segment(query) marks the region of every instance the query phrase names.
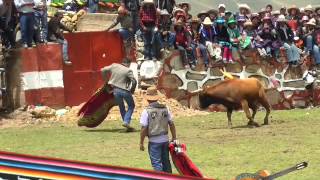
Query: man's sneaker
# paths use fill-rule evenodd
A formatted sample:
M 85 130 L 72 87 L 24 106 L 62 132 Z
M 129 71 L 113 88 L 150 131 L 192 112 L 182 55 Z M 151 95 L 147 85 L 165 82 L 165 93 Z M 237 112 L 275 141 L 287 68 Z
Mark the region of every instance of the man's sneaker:
M 67 65 L 72 65 L 72 62 L 69 60 L 64 60 L 64 64 Z
M 227 59 L 225 58 L 223 58 L 223 63 L 227 63 Z

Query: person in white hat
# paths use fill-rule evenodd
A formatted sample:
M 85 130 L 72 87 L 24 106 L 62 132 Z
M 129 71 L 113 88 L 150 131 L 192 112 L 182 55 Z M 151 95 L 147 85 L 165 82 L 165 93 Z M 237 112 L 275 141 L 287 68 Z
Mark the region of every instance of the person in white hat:
M 215 54 L 216 35 L 217 35 L 215 27 L 214 28 L 213 23 L 209 17 L 206 17 L 202 24 L 203 24 L 199 32 L 200 32 L 200 43 L 201 43 L 207 47 L 209 54 L 211 57 L 212 58 L 216 58 L 216 56 L 219 56 Z M 209 62 L 205 62 L 205 65 L 208 66 Z
M 155 171 L 160 171 L 170 173 L 172 173 L 171 163 L 169 157 L 169 128 L 172 136 L 172 141 L 176 140 L 176 130 L 171 113 L 167 106 L 159 103 L 158 101 L 160 97 L 158 91 L 156 87 L 153 86 L 148 88 L 146 92 L 145 97 L 149 104 L 143 111 L 141 115 L 140 121 L 141 127 L 142 125 L 140 136 L 140 150 L 145 151 L 144 142 L 146 136 L 149 140 L 148 145 L 148 151 L 150 159 L 152 166 Z
M 224 17 L 225 16 L 226 6 L 225 4 L 219 4 L 218 7 L 218 12 L 220 17 Z
M 310 18 L 314 17 L 313 16 L 313 12 L 314 10 L 312 6 L 313 5 L 307 5 L 304 9 L 304 11 L 307 17 L 308 16 Z
M 246 4 L 241 4 L 237 5 L 239 6 L 239 12 L 242 16 L 243 15 L 247 17 L 250 17 L 251 12 L 251 8 Z
M 169 49 L 174 46 L 174 34 L 171 30 L 172 21 L 171 21 L 169 12 L 165 9 L 161 10 L 161 12 L 159 26 L 159 32 L 161 45 L 161 48 Z

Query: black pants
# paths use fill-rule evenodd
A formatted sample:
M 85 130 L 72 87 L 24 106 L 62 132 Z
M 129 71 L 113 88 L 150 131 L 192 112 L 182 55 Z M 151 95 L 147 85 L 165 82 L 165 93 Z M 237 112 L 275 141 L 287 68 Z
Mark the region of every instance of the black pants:
M 3 46 L 5 46 L 7 48 L 11 48 L 15 47 L 15 22 L 14 18 L 9 22 L 7 27 L 5 27 L 6 18 L 5 17 L 1 17 L 0 20 L 0 29 L 4 32 L 1 32 L 1 39 Z

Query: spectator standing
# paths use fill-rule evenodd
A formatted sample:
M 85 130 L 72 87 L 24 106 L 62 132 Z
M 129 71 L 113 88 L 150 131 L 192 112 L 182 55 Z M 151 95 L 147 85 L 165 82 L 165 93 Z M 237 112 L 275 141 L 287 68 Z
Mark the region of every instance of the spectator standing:
M 153 46 L 155 34 L 156 33 L 158 32 L 158 28 L 159 20 L 157 15 L 157 11 L 154 3 L 153 0 L 146 0 L 142 2 L 142 6 L 140 12 L 140 23 L 142 30 L 143 28 L 144 42 L 144 54 L 146 59 L 152 60 L 156 52 L 154 51 Z
M 54 17 L 52 17 L 48 23 L 48 41 L 52 42 L 56 42 L 62 45 L 62 48 L 63 60 L 65 64 L 71 64 L 71 61 L 69 60 L 68 51 L 68 43 L 66 39 L 64 38 L 63 34 L 63 30 L 71 32 L 71 30 L 70 30 L 61 23 L 61 19 L 63 18 L 63 14 L 59 12 L 58 12 L 56 13 L 55 13 Z
M 189 3 L 183 2 L 184 3 L 180 3 L 179 5 L 181 9 L 183 9 L 186 15 L 186 19 L 187 21 L 192 19 L 192 15 L 190 14 L 189 13 L 190 9 L 191 11 L 191 7 Z
M 118 28 L 118 31 L 124 43 L 124 50 L 126 58 L 129 58 L 130 56 L 131 47 L 132 47 L 134 39 L 133 25 L 132 18 L 129 13 L 128 10 L 127 12 L 123 6 L 120 6 L 118 9 L 118 15 L 112 24 L 108 27 L 106 31 L 109 31 L 120 23 L 121 26 L 119 30 Z
M 236 25 L 236 20 L 234 18 L 230 18 L 228 22 L 228 32 L 230 39 L 230 40 L 232 47 L 232 51 L 238 51 L 239 49 L 239 44 L 240 32 L 237 26 Z M 229 62 L 233 63 L 234 62 L 233 59 L 229 59 Z
M 47 42 L 48 28 L 48 22 L 47 7 L 46 0 L 34 0 L 35 5 L 34 9 L 35 9 L 35 31 L 35 39 L 36 43 L 43 43 Z
M 88 12 L 91 13 L 97 13 L 98 12 L 99 4 L 98 5 L 99 1 L 100 0 L 88 0 Z
M 231 47 L 230 40 L 230 39 L 227 28 L 225 25 L 225 19 L 221 17 L 219 17 L 216 22 L 217 24 L 216 28 L 217 36 L 217 41 L 219 45 L 222 49 L 223 53 L 223 62 L 226 63 L 230 60 L 232 60 L 232 53 L 230 48 Z
M 134 112 L 135 104 L 132 94 L 134 93 L 136 86 L 137 82 L 134 76 L 132 71 L 129 67 L 131 62 L 127 60 L 129 59 L 125 59 L 122 64 L 114 63 L 101 69 L 103 79 L 106 81 L 109 74 L 111 78 L 109 78 L 107 83 L 113 87 L 113 94 L 115 98 L 115 100 L 118 106 L 119 106 L 120 112 L 123 122 L 122 126 L 127 128 L 128 131 L 132 131 L 133 129 L 130 125 L 133 112 Z M 128 109 L 126 110 L 124 102 L 126 102 L 128 106 Z
M 34 29 L 35 21 L 34 8 L 34 4 L 35 6 L 34 0 L 14 0 L 15 5 L 18 11 L 20 19 L 20 24 L 22 39 L 23 47 L 32 47 L 32 44 L 35 30 Z
M 164 10 L 161 10 L 160 20 L 159 27 L 159 34 L 161 38 L 160 39 L 161 44 L 161 48 L 169 49 L 174 46 L 174 42 L 175 36 L 173 32 L 171 32 L 171 28 L 172 22 L 170 19 L 170 15 L 168 11 L 166 9 L 162 9 Z
M 152 166 L 155 171 L 160 171 L 170 173 L 172 173 L 171 163 L 169 157 L 169 141 L 168 130 L 170 126 L 170 130 L 172 137 L 172 141 L 176 140 L 176 129 L 172 117 L 171 113 L 166 106 L 158 102 L 159 96 L 157 89 L 154 87 L 148 87 L 145 97 L 149 104 L 147 108 L 143 110 L 140 120 L 141 127 L 142 125 L 140 136 L 140 150 L 144 152 L 144 140 L 147 135 L 149 140 L 148 147 L 148 151 L 150 159 Z
M 136 33 L 139 28 L 139 17 L 140 1 L 138 0 L 121 0 L 120 3 L 121 1 L 121 6 L 125 8 L 128 12 L 129 10 L 130 15 L 132 18 L 133 26 L 133 30 L 134 34 Z
M 224 17 L 225 16 L 226 6 L 225 4 L 219 4 L 218 7 L 218 13 L 219 17 Z
M 209 16 L 210 15 L 206 12 L 208 11 L 201 11 L 201 12 L 197 14 L 197 16 L 200 20 L 200 24 L 201 23 L 205 20 L 205 18 Z
M 160 9 L 160 10 L 164 10 L 164 9 L 168 11 L 169 14 L 172 14 L 173 10 L 176 6 L 176 4 L 175 0 L 154 0 L 156 7 Z
M 14 48 L 15 47 L 14 30 L 14 25 L 13 27 L 14 22 L 14 18 L 12 18 L 13 14 L 13 1 L 11 0 L 3 0 L 5 1 L 0 1 L 0 29 L 1 39 L 4 47 L 5 47 L 8 49 Z

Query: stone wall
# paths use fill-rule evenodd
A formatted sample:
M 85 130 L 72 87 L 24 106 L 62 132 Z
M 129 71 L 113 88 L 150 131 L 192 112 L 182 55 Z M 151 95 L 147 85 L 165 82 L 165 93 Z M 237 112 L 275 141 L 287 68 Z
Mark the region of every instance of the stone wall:
M 264 59 L 259 56 L 255 50 L 248 50 L 235 55 L 236 59 L 236 63 L 232 64 L 225 64 L 221 62 L 212 62 L 211 67 L 205 70 L 202 65 L 201 60 L 195 70 L 185 69 L 181 62 L 179 54 L 177 51 L 172 52 L 164 61 L 163 69 L 158 82 L 158 87 L 168 97 L 177 99 L 182 104 L 194 108 L 198 108 L 198 98 L 191 93 L 198 90 L 206 86 L 215 84 L 224 80 L 223 75 L 220 70 L 226 71 L 233 75 L 236 78 L 246 78 L 253 77 L 258 79 L 264 84 L 267 91 L 268 100 L 274 109 L 284 109 L 301 108 L 309 106 L 311 102 L 309 97 L 313 96 L 314 104 L 316 105 L 320 105 L 320 88 L 316 89 L 313 94 L 305 89 L 305 83 L 302 77 L 303 72 L 312 64 L 312 60 L 308 57 L 304 58 L 300 65 L 295 67 L 287 65 L 285 56 L 283 51 L 281 57 L 277 60 L 272 58 Z M 221 111 L 225 109 L 221 106 L 211 106 L 211 110 L 216 111 Z M 320 82 L 320 78 L 316 81 Z

